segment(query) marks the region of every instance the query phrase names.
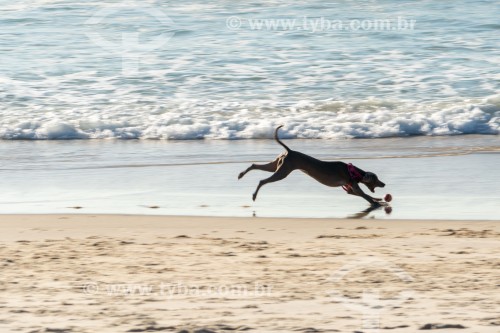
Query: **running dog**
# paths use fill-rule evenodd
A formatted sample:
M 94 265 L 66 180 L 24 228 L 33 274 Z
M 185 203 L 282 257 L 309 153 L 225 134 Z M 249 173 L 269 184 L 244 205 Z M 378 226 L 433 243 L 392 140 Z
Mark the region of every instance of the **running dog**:
M 326 186 L 335 187 L 342 186 L 345 191 L 349 194 L 359 196 L 365 199 L 373 206 L 379 206 L 382 199 L 372 197 L 364 193 L 360 187 L 359 183 L 366 185 L 373 194 L 377 186 L 382 188 L 386 185 L 378 179 L 377 175 L 371 172 L 366 172 L 350 164 L 338 161 L 331 162 L 327 161 L 322 161 L 297 151 L 292 150 L 279 140 L 278 135 L 278 131 L 283 125 L 276 127 L 274 135 L 275 140 L 286 149 L 286 152 L 282 153 L 273 161 L 264 165 L 253 164 L 244 171 L 239 174 L 238 179 L 240 179 L 248 172 L 255 169 L 275 173 L 270 177 L 260 181 L 252 196 L 254 202 L 260 189 L 263 185 L 281 180 L 285 178 L 294 170 L 300 170 Z

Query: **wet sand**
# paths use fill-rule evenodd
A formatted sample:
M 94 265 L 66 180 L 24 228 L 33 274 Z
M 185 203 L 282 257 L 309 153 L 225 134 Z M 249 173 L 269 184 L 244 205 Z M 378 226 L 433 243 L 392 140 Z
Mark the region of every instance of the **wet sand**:
M 498 332 L 500 324 L 498 282 L 500 267 L 500 224 L 495 221 L 372 220 L 146 216 L 102 215 L 1 215 L 0 220 L 0 263 L 2 275 L 0 282 L 0 332 L 223 332 L 238 331 L 261 332 L 377 332 L 416 332 L 422 329 L 468 332 Z
M 284 149 L 272 140 L 212 141 L 88 141 L 52 141 L 42 142 L 18 141 L 0 142 L 0 155 L 6 157 L 0 161 L 0 214 L 111 214 L 262 217 L 319 218 L 344 218 L 355 216 L 368 207 L 367 201 L 346 194 L 344 190 L 325 186 L 299 171 L 294 171 L 284 180 L 267 185 L 262 188 L 256 201 L 252 201 L 252 194 L 261 179 L 269 177 L 269 173 L 257 170 L 250 172 L 240 181 L 236 177 L 252 163 L 262 163 L 274 160 Z M 292 148 L 323 160 L 352 163 L 364 170 L 375 172 L 387 187 L 376 189 L 375 197 L 382 197 L 389 192 L 394 197 L 392 215 L 385 214 L 383 209 L 372 212 L 365 217 L 380 219 L 421 219 L 500 220 L 500 177 L 494 177 L 492 166 L 500 164 L 500 146 L 496 136 L 461 136 L 457 137 L 424 137 L 366 140 L 284 140 Z

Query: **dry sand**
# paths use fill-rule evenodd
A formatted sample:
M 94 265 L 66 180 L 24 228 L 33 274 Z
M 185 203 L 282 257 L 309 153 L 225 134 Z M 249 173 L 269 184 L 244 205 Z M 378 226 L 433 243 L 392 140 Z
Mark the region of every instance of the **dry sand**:
M 0 332 L 229 332 L 234 331 L 269 332 L 419 332 L 423 329 L 437 329 L 441 332 L 500 332 L 500 223 L 495 221 L 430 221 L 228 218 L 82 215 L 0 216 Z

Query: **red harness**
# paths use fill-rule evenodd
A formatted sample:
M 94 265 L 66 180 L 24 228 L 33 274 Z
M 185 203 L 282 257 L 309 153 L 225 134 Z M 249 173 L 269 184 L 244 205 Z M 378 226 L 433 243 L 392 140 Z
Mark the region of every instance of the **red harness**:
M 356 167 L 349 163 L 347 166 L 348 172 L 350 176 L 351 182 L 346 185 L 343 185 L 342 187 L 346 192 L 350 192 L 348 191 L 352 189 L 351 188 L 352 181 L 359 182 L 363 179 L 363 177 Z

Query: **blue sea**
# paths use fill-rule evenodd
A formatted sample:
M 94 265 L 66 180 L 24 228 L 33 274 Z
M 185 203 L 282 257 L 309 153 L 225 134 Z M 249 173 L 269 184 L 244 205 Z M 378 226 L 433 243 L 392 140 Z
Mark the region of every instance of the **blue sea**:
M 496 1 L 284 1 L 247 2 L 217 1 L 138 1 L 0 0 L 0 213 L 34 213 L 69 212 L 206 215 L 345 217 L 365 208 L 365 203 L 336 189 L 324 188 L 300 174 L 262 189 L 257 204 L 250 199 L 257 181 L 268 176 L 256 172 L 237 182 L 236 175 L 254 161 L 269 161 L 282 151 L 271 139 L 275 126 L 283 124 L 282 136 L 296 149 L 323 159 L 349 161 L 378 174 L 395 198 L 391 216 L 378 211 L 370 217 L 499 219 L 500 186 L 497 175 L 500 170 L 500 3 Z

